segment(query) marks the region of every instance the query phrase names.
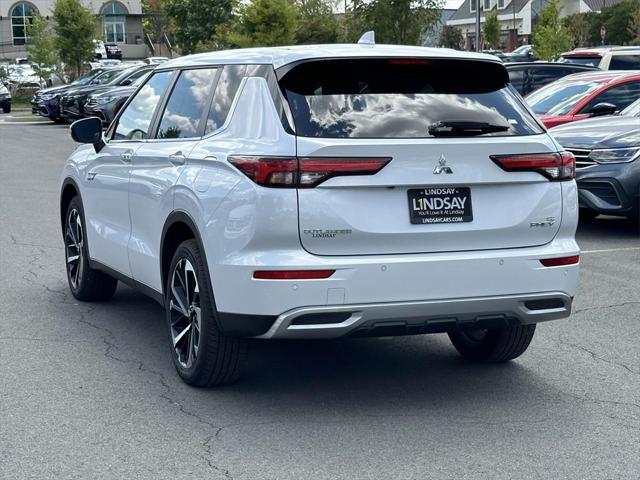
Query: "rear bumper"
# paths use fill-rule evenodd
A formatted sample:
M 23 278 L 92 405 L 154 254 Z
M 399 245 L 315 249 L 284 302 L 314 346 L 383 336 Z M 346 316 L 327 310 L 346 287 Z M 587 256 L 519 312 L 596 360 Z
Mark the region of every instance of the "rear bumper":
M 271 320 L 264 316 L 254 323 L 254 330 L 237 330 L 241 324 L 246 327 L 248 319 L 243 323 L 230 314 L 221 314 L 222 328 L 227 334 L 245 336 L 250 335 L 266 339 L 325 339 L 349 336 L 379 336 L 434 333 L 484 328 L 503 328 L 511 324 L 528 324 L 568 317 L 571 312 L 572 298 L 564 292 L 546 292 L 534 294 L 405 302 L 399 302 L 303 307 L 288 311 Z M 259 332 L 271 323 L 267 331 Z

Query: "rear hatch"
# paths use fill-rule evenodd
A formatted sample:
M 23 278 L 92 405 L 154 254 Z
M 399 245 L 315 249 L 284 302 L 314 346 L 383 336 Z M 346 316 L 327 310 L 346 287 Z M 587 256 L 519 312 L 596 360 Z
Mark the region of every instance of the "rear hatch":
M 317 159 L 325 159 L 326 172 L 313 188 L 298 188 L 299 229 L 302 245 L 309 252 L 320 255 L 358 255 L 445 252 L 535 246 L 551 242 L 559 227 L 562 200 L 560 184 L 534 171 L 505 171 L 490 156 L 521 154 L 547 154 L 557 149 L 508 84 L 507 73 L 502 65 L 487 61 L 428 59 L 377 59 L 326 60 L 306 62 L 290 69 L 279 81 L 291 108 L 297 133 L 297 151 L 302 177 L 307 160 L 317 173 Z M 363 168 L 332 168 L 339 162 Z

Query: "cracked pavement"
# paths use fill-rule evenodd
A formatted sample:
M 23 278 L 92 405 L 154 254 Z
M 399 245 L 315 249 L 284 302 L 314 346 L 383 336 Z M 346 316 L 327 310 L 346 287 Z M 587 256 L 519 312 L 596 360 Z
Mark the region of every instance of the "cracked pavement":
M 246 374 L 239 384 L 222 389 L 200 390 L 185 386 L 173 371 L 160 306 L 123 285 L 110 303 L 79 304 L 67 291 L 57 205 L 60 167 L 73 146 L 65 127 L 54 125 L 0 125 L 0 323 L 0 471 L 5 479 L 268 479 L 426 479 L 532 478 L 619 479 L 638 478 L 640 468 L 640 238 L 636 229 L 623 219 L 603 218 L 582 224 L 578 236 L 583 253 L 580 285 L 572 318 L 540 325 L 527 354 L 507 365 L 472 366 L 461 361 L 444 335 L 321 342 L 253 343 Z

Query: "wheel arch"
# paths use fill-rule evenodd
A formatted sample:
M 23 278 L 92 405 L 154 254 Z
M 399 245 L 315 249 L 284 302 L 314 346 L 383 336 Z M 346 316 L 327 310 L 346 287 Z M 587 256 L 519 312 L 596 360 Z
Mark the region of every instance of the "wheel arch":
M 183 210 L 175 210 L 168 215 L 162 230 L 159 260 L 163 296 L 165 296 L 165 290 L 169 272 L 168 272 L 172 257 L 178 246 L 183 242 L 190 239 L 196 240 L 202 256 L 205 262 L 206 270 L 205 275 L 213 293 L 213 287 L 209 271 L 206 253 L 199 230 L 195 222 L 189 214 Z
M 80 190 L 76 182 L 73 178 L 69 177 L 64 180 L 61 188 L 60 199 L 60 213 L 61 229 L 64 236 L 64 234 L 66 212 L 70 202 L 75 196 L 79 196 L 81 199 Z

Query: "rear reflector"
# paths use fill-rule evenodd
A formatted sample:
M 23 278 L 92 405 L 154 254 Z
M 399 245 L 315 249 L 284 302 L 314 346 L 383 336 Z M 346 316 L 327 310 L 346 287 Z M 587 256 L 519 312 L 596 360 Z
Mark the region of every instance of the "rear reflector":
M 254 271 L 253 276 L 254 279 L 286 280 L 322 279 L 329 278 L 336 270 L 292 270 L 290 271 Z
M 531 171 L 539 173 L 552 181 L 570 180 L 575 178 L 575 158 L 571 152 L 562 152 L 560 153 L 526 154 L 504 155 L 491 155 L 490 158 L 505 171 Z
M 579 255 L 574 256 L 564 257 L 545 259 L 541 259 L 540 261 L 543 266 L 548 267 L 561 266 L 579 264 Z
M 294 157 L 231 156 L 227 160 L 254 182 L 262 186 L 274 188 L 312 188 L 333 177 L 352 175 L 372 175 L 378 172 L 392 160 L 388 157 L 304 157 L 300 158 Z

